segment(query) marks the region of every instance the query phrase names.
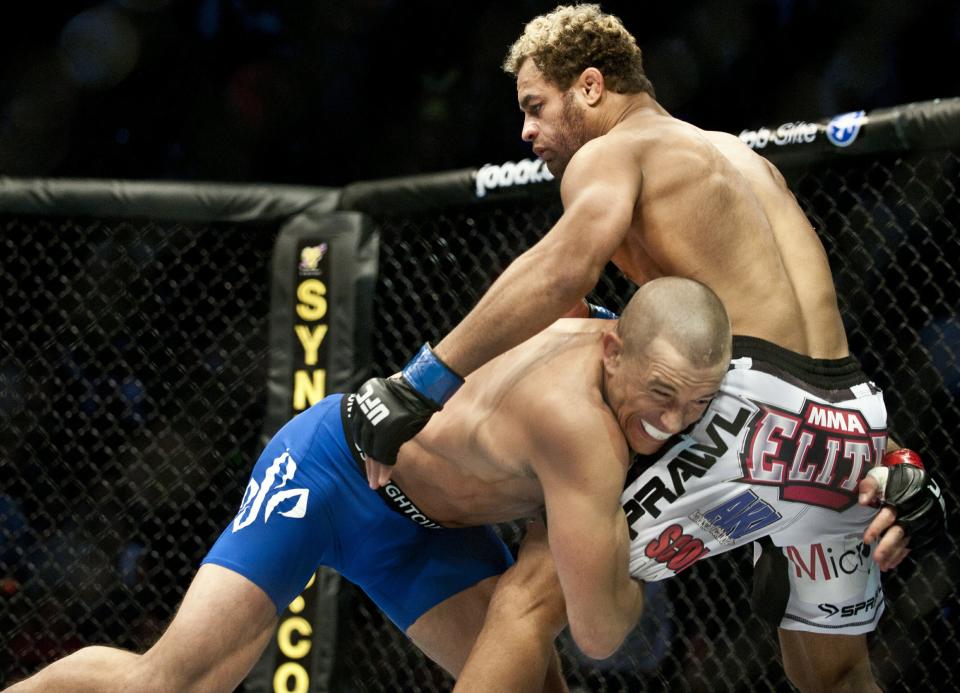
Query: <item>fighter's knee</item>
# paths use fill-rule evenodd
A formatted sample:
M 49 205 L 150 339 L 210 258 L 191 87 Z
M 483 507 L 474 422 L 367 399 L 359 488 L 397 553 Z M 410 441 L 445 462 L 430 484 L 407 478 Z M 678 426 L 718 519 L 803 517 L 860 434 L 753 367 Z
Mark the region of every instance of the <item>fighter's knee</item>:
M 219 693 L 219 689 L 206 681 L 205 676 L 209 671 L 205 669 L 198 672 L 195 668 L 184 667 L 182 662 L 176 661 L 165 652 L 159 653 L 149 649 L 145 654 L 140 656 L 133 662 L 124 676 L 125 687 L 118 690 L 148 693 L 165 693 L 171 691 L 182 693 Z
M 174 687 L 177 682 L 166 672 L 152 665 L 143 654 L 128 652 L 123 651 L 123 661 L 117 661 L 107 687 L 103 690 L 130 691 L 136 691 L 144 693 L 160 693 L 164 691 L 179 690 Z M 93 650 L 90 655 L 97 656 L 96 650 L 102 650 L 104 654 L 120 654 L 120 652 L 106 648 L 91 647 L 86 649 Z
M 136 691 L 140 693 L 166 693 L 170 691 L 177 691 L 181 693 L 190 693 L 195 690 L 190 681 L 186 679 L 183 669 L 175 662 L 165 657 L 150 656 L 150 651 L 144 654 L 116 650 L 104 647 L 86 647 L 93 661 L 110 662 L 110 674 L 105 678 L 103 687 L 96 690 L 123 691 Z M 112 662 L 106 655 L 112 655 Z
M 498 586 L 491 599 L 488 609 L 488 620 L 497 619 L 512 621 L 522 620 L 536 624 L 539 629 L 554 638 L 567 624 L 564 598 L 558 582 L 556 589 L 534 590 L 524 585 L 510 583 Z

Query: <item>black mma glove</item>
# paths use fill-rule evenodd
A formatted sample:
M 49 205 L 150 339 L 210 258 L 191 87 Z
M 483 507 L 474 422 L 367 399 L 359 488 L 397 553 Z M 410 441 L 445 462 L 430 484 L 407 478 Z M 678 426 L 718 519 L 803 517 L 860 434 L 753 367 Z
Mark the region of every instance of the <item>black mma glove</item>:
M 875 467 L 868 472 L 879 484 L 881 491 L 881 505 L 893 507 L 897 512 L 896 521 L 911 539 L 910 548 L 919 547 L 939 539 L 946 530 L 946 516 L 945 503 L 940 489 L 930 474 L 926 471 L 918 454 L 908 449 L 901 449 L 885 454 L 881 466 Z
M 398 378 L 374 378 L 365 382 L 353 397 L 352 406 L 348 406 L 347 419 L 354 442 L 364 456 L 369 456 L 384 464 L 395 465 L 399 447 L 422 429 L 430 418 L 459 388 L 465 381 L 435 355 L 427 343 L 406 365 Z

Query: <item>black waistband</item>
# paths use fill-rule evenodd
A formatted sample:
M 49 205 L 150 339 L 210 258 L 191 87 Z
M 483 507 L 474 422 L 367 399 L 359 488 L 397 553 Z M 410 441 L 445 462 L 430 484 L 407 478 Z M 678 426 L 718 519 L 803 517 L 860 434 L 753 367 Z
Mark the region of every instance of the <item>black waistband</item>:
M 849 388 L 867 381 L 859 363 L 853 356 L 836 359 L 817 359 L 794 352 L 759 338 L 744 336 L 733 336 L 733 358 L 750 357 L 754 362 L 754 369 L 768 371 L 762 364 L 769 366 L 776 370 L 773 374 L 788 374 L 809 385 L 831 390 Z
M 433 529 L 444 528 L 441 524 L 435 521 L 420 510 L 395 483 L 389 482 L 378 489 L 377 493 L 391 509 L 409 519 L 416 524 L 423 527 Z M 348 423 L 347 413 L 355 404 L 355 394 L 342 397 L 340 416 L 345 440 L 359 474 L 366 482 L 366 470 L 365 461 L 359 449 L 354 443 Z

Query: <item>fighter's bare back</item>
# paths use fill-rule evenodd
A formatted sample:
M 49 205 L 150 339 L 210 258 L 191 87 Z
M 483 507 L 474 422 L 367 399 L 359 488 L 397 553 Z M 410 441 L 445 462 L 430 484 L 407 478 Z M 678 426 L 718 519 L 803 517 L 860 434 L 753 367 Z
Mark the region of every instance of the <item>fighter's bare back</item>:
M 539 464 L 549 463 L 537 441 L 543 436 L 589 435 L 591 429 L 580 432 L 569 429 L 571 414 L 586 426 L 598 416 L 607 421 L 612 432 L 617 425 L 616 418 L 604 402 L 600 391 L 602 346 L 600 340 L 603 330 L 612 328 L 613 322 L 590 320 L 563 320 L 479 369 L 449 404 L 413 439 L 402 447 L 392 478 L 429 517 L 448 526 L 465 526 L 506 521 L 538 512 L 544 505 L 543 491 L 535 470 Z M 550 408 L 561 402 L 568 413 L 559 424 Z M 617 471 L 624 474 L 629 458 L 627 443 L 621 440 L 623 468 Z
M 674 275 L 695 279 L 713 288 L 727 308 L 735 334 L 759 337 L 799 353 L 818 358 L 839 358 L 849 354 L 827 259 L 818 238 L 777 169 L 733 136 L 725 133 L 705 131 L 670 116 L 651 100 L 651 105 L 625 118 L 606 134 L 582 148 L 587 151 L 591 145 L 629 150 L 643 178 L 631 227 L 612 259 L 623 273 L 639 284 L 660 276 Z

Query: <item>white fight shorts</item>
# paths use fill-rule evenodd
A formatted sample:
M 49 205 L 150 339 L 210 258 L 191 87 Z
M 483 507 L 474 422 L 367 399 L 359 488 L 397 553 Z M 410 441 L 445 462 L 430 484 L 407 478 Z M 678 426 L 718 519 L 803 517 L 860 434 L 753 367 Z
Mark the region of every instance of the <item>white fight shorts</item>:
M 884 609 L 880 572 L 861 536 L 877 511 L 857 505 L 858 483 L 883 458 L 887 436 L 886 412 L 881 392 L 867 380 L 853 357 L 836 360 L 811 359 L 756 338 L 735 337 L 732 364 L 719 393 L 700 421 L 665 448 L 655 462 L 639 459 L 621 497 L 631 534 L 630 572 L 636 578 L 651 582 L 672 577 L 697 561 L 754 541 L 754 595 L 762 615 L 783 629 L 853 635 L 872 631 Z

